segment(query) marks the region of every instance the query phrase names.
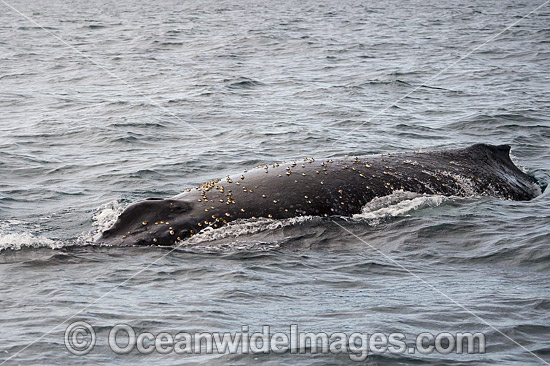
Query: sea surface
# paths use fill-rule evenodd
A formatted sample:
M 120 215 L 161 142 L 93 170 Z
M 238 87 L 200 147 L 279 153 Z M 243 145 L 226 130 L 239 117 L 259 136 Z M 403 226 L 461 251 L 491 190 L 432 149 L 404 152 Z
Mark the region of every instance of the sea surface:
M 448 198 L 397 193 L 370 205 L 353 218 L 306 218 L 277 221 L 242 222 L 195 236 L 175 248 L 98 246 L 89 239 L 108 226 L 129 203 L 149 197 L 169 197 L 202 182 L 261 164 L 306 157 L 325 158 L 460 147 L 474 143 L 511 144 L 513 160 L 544 187 L 550 179 L 550 4 L 539 0 L 438 1 L 356 0 L 328 1 L 136 1 L 0 0 L 0 365 L 248 364 L 333 365 L 353 363 L 348 353 L 190 354 L 117 354 L 108 347 L 108 333 L 117 324 L 126 323 L 138 332 L 238 332 L 248 325 L 252 334 L 268 324 L 273 331 L 287 332 L 294 323 L 302 332 L 403 333 L 410 347 L 419 333 L 483 332 L 487 347 L 483 354 L 438 353 L 370 354 L 360 365 L 538 365 L 550 363 L 550 197 L 548 191 L 531 201 L 517 202 L 488 197 Z M 89 323 L 96 333 L 96 345 L 87 355 L 70 354 L 64 342 L 65 329 L 76 320 Z

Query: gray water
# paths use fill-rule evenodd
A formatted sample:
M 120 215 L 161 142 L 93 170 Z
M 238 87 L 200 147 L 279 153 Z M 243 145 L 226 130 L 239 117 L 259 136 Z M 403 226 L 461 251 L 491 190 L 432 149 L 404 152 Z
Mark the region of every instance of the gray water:
M 107 334 L 114 325 L 125 322 L 140 332 L 237 332 L 246 324 L 253 332 L 268 324 L 276 331 L 287 331 L 292 323 L 309 332 L 404 332 L 410 345 L 420 332 L 484 332 L 487 342 L 485 354 L 376 354 L 362 362 L 371 365 L 449 364 L 539 365 L 550 361 L 550 220 L 548 191 L 530 202 L 517 202 L 488 198 L 394 197 L 352 219 L 311 217 L 281 222 L 242 223 L 194 237 L 175 249 L 154 247 L 117 248 L 96 246 L 89 239 L 112 221 L 127 204 L 143 198 L 174 196 L 188 187 L 263 163 L 306 157 L 323 158 L 467 146 L 477 142 L 511 145 L 514 162 L 544 185 L 550 178 L 550 4 L 521 19 L 543 1 L 299 1 L 281 3 L 253 1 L 166 1 L 152 2 L 46 1 L 8 0 L 0 2 L 0 361 L 10 365 L 97 364 L 279 364 L 327 365 L 352 363 L 346 354 L 138 354 L 118 355 L 107 347 Z M 88 355 L 70 354 L 63 342 L 65 328 L 77 319 L 90 323 L 97 333 L 97 345 Z

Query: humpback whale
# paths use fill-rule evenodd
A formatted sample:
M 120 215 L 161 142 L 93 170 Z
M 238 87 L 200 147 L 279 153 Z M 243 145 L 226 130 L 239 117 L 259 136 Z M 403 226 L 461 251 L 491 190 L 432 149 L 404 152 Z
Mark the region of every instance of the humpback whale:
M 114 225 L 102 233 L 98 240 L 105 243 L 121 245 L 172 245 L 199 232 L 206 227 L 218 228 L 231 221 L 242 219 L 268 218 L 279 219 L 307 215 L 329 216 L 336 215 L 348 216 L 361 212 L 362 207 L 373 198 L 389 195 L 396 191 L 402 191 L 449 196 L 466 196 L 487 195 L 509 200 L 529 200 L 540 194 L 540 188 L 533 179 L 514 165 L 509 156 L 510 145 L 501 145 L 476 144 L 466 148 L 439 151 L 385 154 L 375 156 L 317 160 L 313 158 L 304 158 L 293 161 L 259 166 L 241 173 L 215 179 L 166 199 L 152 198 L 132 204 L 120 214 Z

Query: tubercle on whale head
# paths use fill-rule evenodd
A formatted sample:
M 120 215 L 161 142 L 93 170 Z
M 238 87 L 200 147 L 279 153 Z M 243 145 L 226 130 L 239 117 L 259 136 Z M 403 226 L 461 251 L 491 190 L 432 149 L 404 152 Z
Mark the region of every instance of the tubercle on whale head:
M 103 233 L 97 242 L 115 245 L 171 245 L 190 236 L 193 232 L 191 221 L 185 214 L 191 211 L 191 204 L 185 201 L 170 199 L 149 199 L 132 204 L 127 207 L 118 218 L 114 225 Z

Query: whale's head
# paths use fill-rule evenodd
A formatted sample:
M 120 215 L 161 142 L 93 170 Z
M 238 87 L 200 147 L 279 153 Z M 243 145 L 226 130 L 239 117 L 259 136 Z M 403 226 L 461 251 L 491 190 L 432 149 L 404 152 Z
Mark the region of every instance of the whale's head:
M 130 205 L 118 218 L 114 225 L 107 230 L 105 230 L 97 241 L 100 243 L 105 243 L 115 245 L 171 245 L 192 235 L 192 228 L 191 221 L 186 214 L 191 211 L 191 204 L 185 201 L 169 199 L 148 199 Z

